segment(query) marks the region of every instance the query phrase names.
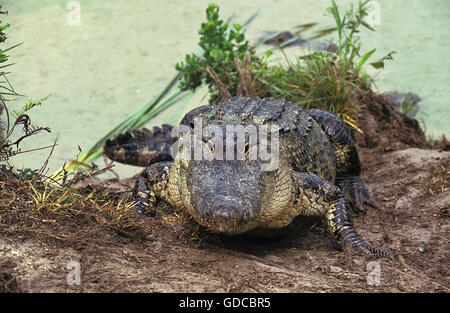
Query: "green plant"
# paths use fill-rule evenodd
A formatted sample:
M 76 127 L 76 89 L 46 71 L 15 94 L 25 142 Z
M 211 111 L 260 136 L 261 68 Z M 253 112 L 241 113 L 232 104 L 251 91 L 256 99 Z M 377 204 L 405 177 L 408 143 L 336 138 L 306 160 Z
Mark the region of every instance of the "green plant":
M 372 49 L 360 56 L 361 46 L 359 34 L 359 28 L 364 27 L 373 31 L 374 29 L 364 21 L 367 14 L 368 1 L 360 2 L 356 8 L 352 5 L 342 16 L 334 0 L 331 5 L 327 10 L 334 18 L 336 26 L 318 32 L 311 38 L 317 38 L 333 32 L 337 33 L 338 48 L 336 52 L 326 51 L 318 51 L 308 55 L 300 57 L 294 62 L 290 62 L 287 68 L 280 65 L 273 66 L 261 73 L 259 80 L 264 83 L 265 96 L 282 97 L 290 101 L 298 103 L 306 109 L 316 108 L 329 111 L 338 115 L 348 124 L 359 131 L 356 123 L 361 106 L 356 97 L 370 87 L 371 79 L 367 72 L 363 70 L 369 59 L 377 49 Z M 385 60 L 392 60 L 393 51 L 381 59 L 369 64 L 376 68 L 383 68 Z M 314 27 L 314 23 L 297 26 L 301 29 Z
M 348 122 L 353 124 L 357 117 L 358 108 L 357 103 L 354 99 L 354 89 L 357 88 L 357 82 L 350 80 L 348 76 L 342 71 L 338 64 L 328 57 L 320 53 L 316 53 L 311 55 L 297 59 L 295 63 L 291 64 L 288 68 L 279 65 L 271 67 L 267 73 L 264 73 L 260 79 L 264 84 L 265 96 L 269 96 L 277 98 L 284 98 L 289 101 L 297 103 L 307 110 L 314 108 L 325 110 L 338 114 Z
M 6 52 L 14 47 L 12 47 L 8 49 L 0 49 L 0 75 L 3 79 L 0 83 L 0 117 L 5 109 L 5 96 L 14 95 L 14 96 L 18 94 L 13 90 L 6 77 L 7 72 L 3 72 L 5 68 L 13 64 L 4 64 L 8 61 L 8 57 L 6 54 Z M 4 44 L 5 40 L 6 42 L 7 36 L 4 31 L 10 27 L 10 24 L 2 25 L 2 21 L 0 19 L 0 43 Z M 0 145 L 4 140 L 4 136 L 5 126 L 4 122 L 0 119 Z M 2 11 L 2 6 L 0 6 L 0 16 L 7 13 L 6 11 Z M 9 119 L 7 124 L 9 125 Z
M 352 3 L 349 8 L 345 13 L 342 18 L 338 8 L 334 0 L 332 0 L 332 6 L 326 10 L 331 13 L 335 20 L 336 24 L 335 30 L 336 29 L 338 36 L 338 54 L 339 62 L 345 72 L 350 71 L 355 75 L 359 75 L 361 69 L 367 62 L 372 55 L 376 50 L 376 48 L 372 49 L 364 54 L 363 56 L 360 56 L 361 45 L 359 36 L 358 36 L 361 26 L 372 31 L 376 31 L 364 20 L 368 15 L 368 5 L 371 0 L 367 0 L 363 2 L 359 1 L 356 10 Z M 397 52 L 393 51 L 382 58 L 380 60 L 370 63 L 375 69 L 384 68 L 384 61 L 393 59 L 392 55 Z
M 5 49 L 0 48 L 0 161 L 8 161 L 10 157 L 20 153 L 19 145 L 22 140 L 43 130 L 50 132 L 50 129 L 46 127 L 37 127 L 32 125 L 30 116 L 26 113 L 34 108 L 41 105 L 49 96 L 43 98 L 38 100 L 29 99 L 21 110 L 12 110 L 11 114 L 6 103 L 10 100 L 8 97 L 13 96 L 22 96 L 16 92 L 10 83 L 7 77 L 9 73 L 4 71 L 5 68 L 14 64 L 12 63 L 7 63 L 9 58 L 6 52 L 7 52 L 21 44 L 17 44 Z M 7 36 L 4 31 L 10 27 L 10 24 L 2 25 L 2 21 L 0 21 L 0 44 L 4 44 L 7 39 Z M 25 134 L 13 141 L 11 137 L 17 125 L 22 125 L 22 129 Z M 4 110 L 6 118 L 6 122 L 1 119 Z M 0 5 L 0 15 L 7 14 L 7 11 L 2 11 Z M 18 173 L 19 177 L 23 177 L 22 173 Z
M 12 172 L 10 167 L 9 169 L 6 165 L 1 165 L 0 168 L 0 174 L 7 175 L 11 170 L 12 178 L 15 180 L 20 180 L 27 179 L 33 177 L 38 174 L 38 170 L 34 169 L 26 168 L 22 169 L 18 169 Z
M 355 99 L 356 95 L 371 84 L 370 76 L 363 69 L 375 51 L 373 49 L 360 56 L 361 46 L 358 34 L 361 27 L 373 30 L 364 20 L 367 15 L 367 6 L 369 1 L 359 2 L 357 7 L 351 6 L 342 16 L 334 0 L 327 11 L 333 16 L 336 26 L 319 31 L 311 38 L 318 38 L 337 31 L 338 52 L 320 51 L 288 61 L 289 66 L 269 65 L 268 59 L 271 54 L 271 49 L 261 56 L 257 55 L 245 39 L 243 28 L 236 24 L 231 28 L 219 18 L 219 7 L 211 3 L 206 11 L 207 22 L 202 24 L 199 32 L 201 36 L 199 44 L 203 51 L 202 55 L 187 55 L 184 63 L 178 63 L 176 68 L 183 75 L 179 86 L 184 90 L 193 90 L 202 84 L 208 85 L 210 92 L 210 102 L 227 99 L 233 96 L 253 96 L 282 98 L 299 104 L 306 109 L 317 108 L 327 110 L 340 116 L 350 125 L 357 128 L 355 123 L 360 109 L 359 104 Z M 392 58 L 392 52 L 385 57 L 370 64 L 377 68 L 383 67 L 384 61 Z M 317 23 L 310 23 L 297 26 L 299 32 L 309 29 Z
M 367 4 L 369 1 L 362 2 L 360 0 L 356 11 L 351 3 L 350 9 L 346 11 L 343 17 L 341 19 L 339 10 L 334 0 L 332 0 L 332 6 L 326 10 L 331 13 L 335 20 L 338 37 L 338 55 L 340 63 L 344 70 L 349 70 L 354 65 L 354 71 L 358 72 L 359 70 L 376 50 L 377 49 L 372 49 L 362 56 L 356 64 L 354 64 L 355 60 L 359 53 L 361 46 L 359 40 L 361 39 L 356 35 L 359 31 L 359 28 L 362 26 L 373 31 L 375 30 L 368 24 L 364 20 L 367 15 Z
M 194 54 L 186 55 L 185 62 L 177 63 L 175 68 L 182 74 L 179 86 L 181 90 L 194 90 L 201 85 L 205 84 L 209 87 L 210 93 L 210 102 L 217 100 L 222 96 L 229 97 L 238 92 L 239 84 L 239 79 L 246 75 L 251 70 L 249 67 L 259 63 L 260 59 L 255 56 L 255 51 L 249 45 L 248 40 L 245 40 L 245 32 L 243 26 L 234 23 L 232 27 L 219 18 L 219 7 L 215 4 L 210 4 L 206 10 L 206 22 L 202 23 L 199 31 L 200 37 L 199 45 L 203 52 L 199 55 Z

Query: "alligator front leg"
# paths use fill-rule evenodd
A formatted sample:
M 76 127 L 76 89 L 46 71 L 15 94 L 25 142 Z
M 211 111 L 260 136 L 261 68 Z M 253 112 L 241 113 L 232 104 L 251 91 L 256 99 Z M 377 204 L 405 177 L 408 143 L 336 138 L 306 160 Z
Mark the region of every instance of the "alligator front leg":
M 293 204 L 298 210 L 300 215 L 311 216 L 324 216 L 326 220 L 329 232 L 341 248 L 348 248 L 359 251 L 380 256 L 392 257 L 391 253 L 378 248 L 373 247 L 360 238 L 354 229 L 353 224 L 348 213 L 350 206 L 349 202 L 344 198 L 342 192 L 337 186 L 330 184 L 317 175 L 306 173 L 291 172 L 291 176 L 294 188 L 294 200 Z
M 133 191 L 133 195 L 136 202 L 134 208 L 138 214 L 142 214 L 148 211 L 150 215 L 154 216 L 157 203 L 161 200 L 167 200 L 168 191 L 167 188 L 169 177 L 169 172 L 172 166 L 173 162 L 161 162 L 152 165 L 146 169 L 142 175 L 137 180 Z
M 326 111 L 314 109 L 307 113 L 316 120 L 327 135 L 333 147 L 335 153 L 337 174 L 335 183 L 342 191 L 344 195 L 354 204 L 353 208 L 357 211 L 362 211 L 362 205 L 365 204 L 375 208 L 379 206 L 366 187 L 360 177 L 361 171 L 361 167 L 358 153 L 353 139 L 350 132 L 344 122 L 338 117 Z

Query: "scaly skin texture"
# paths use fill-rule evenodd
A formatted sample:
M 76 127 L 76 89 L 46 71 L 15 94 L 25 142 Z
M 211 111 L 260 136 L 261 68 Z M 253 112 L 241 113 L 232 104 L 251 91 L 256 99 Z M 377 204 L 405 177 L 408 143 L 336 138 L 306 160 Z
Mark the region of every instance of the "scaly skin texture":
M 348 248 L 382 256 L 392 256 L 389 252 L 371 246 L 362 240 L 354 229 L 348 212 L 350 208 L 359 209 L 362 204 L 377 205 L 360 179 L 360 167 L 359 158 L 352 137 L 342 120 L 326 111 L 314 110 L 305 113 L 296 105 L 283 100 L 251 98 L 233 98 L 228 101 L 198 108 L 188 113 L 180 123 L 194 129 L 199 117 L 204 130 L 214 126 L 214 131 L 202 131 L 196 138 L 186 134 L 174 139 L 170 134 L 174 129 L 166 124 L 162 129 L 156 128 L 151 132 L 147 130 L 119 136 L 105 144 L 105 151 L 110 158 L 122 162 L 129 156 L 126 162 L 149 166 L 136 183 L 134 191 L 137 212 L 153 212 L 157 202 L 163 200 L 179 210 L 185 210 L 200 224 L 215 232 L 233 235 L 246 232 L 263 233 L 286 228 L 302 216 L 319 216 L 325 218 L 330 234 L 342 248 Z M 237 134 L 225 132 L 230 128 L 241 126 L 248 130 L 261 125 L 276 126 L 280 129 L 268 137 L 269 146 L 279 136 L 279 160 L 276 168 L 263 171 L 261 165 L 267 161 L 248 157 L 262 144 L 261 137 L 254 143 L 249 133 L 244 134 L 245 143 L 241 147 Z M 193 153 L 185 145 L 194 138 L 203 151 L 203 158 L 199 160 L 185 158 Z M 175 160 L 167 157 L 175 140 L 179 155 Z M 229 151 L 233 151 L 232 159 L 218 157 L 217 151 Z M 218 131 L 225 135 L 220 141 L 214 141 Z
M 171 161 L 172 159 L 169 149 L 173 144 L 175 140 L 171 135 L 172 126 L 164 124 L 162 127 L 154 127 L 152 132 L 144 128 L 144 129 L 117 135 L 113 140 L 108 140 L 104 146 L 104 153 L 110 158 L 121 163 L 139 166 L 147 166 L 153 163 L 165 161 Z

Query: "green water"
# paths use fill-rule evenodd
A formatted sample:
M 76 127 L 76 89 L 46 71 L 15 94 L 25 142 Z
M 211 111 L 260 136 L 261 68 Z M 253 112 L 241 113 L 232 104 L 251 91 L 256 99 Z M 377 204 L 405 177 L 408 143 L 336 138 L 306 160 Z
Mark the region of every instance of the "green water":
M 23 41 L 23 45 L 11 51 L 11 60 L 16 63 L 11 69 L 10 80 L 16 91 L 34 98 L 52 95 L 43 106 L 32 112 L 33 124 L 51 127 L 52 135 L 42 134 L 23 142 L 23 150 L 49 145 L 58 135 L 58 145 L 49 161 L 49 173 L 62 166 L 64 162 L 77 156 L 78 148 L 87 149 L 121 120 L 155 96 L 175 74 L 174 65 L 183 59 L 185 54 L 197 51 L 198 29 L 209 1 L 198 0 L 190 1 L 117 0 L 113 1 L 79 0 L 81 25 L 68 25 L 67 17 L 72 11 L 66 8 L 68 1 L 58 0 L 0 0 L 9 13 L 4 20 L 11 23 L 9 45 Z M 379 0 L 379 25 L 375 25 L 376 32 L 362 32 L 363 52 L 377 47 L 373 61 L 393 50 L 397 51 L 394 61 L 387 63 L 384 70 L 373 72 L 378 91 L 398 90 L 415 92 L 421 96 L 424 106 L 418 118 L 424 121 L 427 135 L 434 138 L 444 134 L 450 138 L 450 108 L 448 98 L 450 91 L 450 33 L 450 1 L 398 0 Z M 252 40 L 260 36 L 262 31 L 291 29 L 295 25 L 318 21 L 322 27 L 333 25 L 333 19 L 324 11 L 330 4 L 329 0 L 313 1 L 284 0 L 280 1 L 247 1 L 227 0 L 218 2 L 223 19 L 236 13 L 236 21 L 242 22 L 260 9 L 260 13 L 247 32 L 247 37 Z M 48 149 L 14 157 L 13 162 L 17 167 L 40 168 L 48 155 Z M 156 124 L 173 121 L 181 117 L 170 110 L 151 123 Z M 128 175 L 138 170 L 118 165 L 119 174 Z M 191 101 L 190 107 L 198 104 L 202 98 L 200 94 Z M 337 1 L 339 6 L 344 7 L 356 1 Z M 24 102 L 23 98 L 9 104 L 20 107 Z

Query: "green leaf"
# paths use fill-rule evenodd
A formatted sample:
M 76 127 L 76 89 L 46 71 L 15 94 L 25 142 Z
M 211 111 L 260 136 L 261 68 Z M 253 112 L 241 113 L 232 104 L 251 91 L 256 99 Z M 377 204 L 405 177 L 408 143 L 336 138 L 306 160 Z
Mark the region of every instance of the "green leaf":
M 299 29 L 298 32 L 302 32 L 307 30 L 317 25 L 319 23 L 315 22 L 311 22 L 313 23 L 307 23 L 298 25 L 293 28 L 295 28 Z
M 47 96 L 37 100 L 29 99 L 24 106 L 20 111 L 13 110 L 13 114 L 16 118 L 28 111 L 34 108 L 34 107 L 41 106 L 44 101 L 48 99 L 51 95 L 52 94 L 48 95 Z
M 384 62 L 382 61 L 378 61 L 370 63 L 369 64 L 376 69 L 379 69 L 384 68 Z
M 6 52 L 15 48 L 23 44 L 21 43 L 14 45 L 2 51 L 5 52 Z
M 392 55 L 396 53 L 396 51 L 392 51 L 385 56 L 379 60 L 375 62 L 370 63 L 373 67 L 377 69 L 384 68 L 384 62 L 387 60 L 393 60 L 393 56 Z
M 342 38 L 342 34 L 343 30 L 342 24 L 338 8 L 334 0 L 332 0 L 332 7 L 327 9 L 329 10 L 327 11 L 331 12 L 335 19 L 336 24 L 338 33 L 339 51 L 341 51 Z
M 233 24 L 233 28 L 237 31 L 238 31 L 242 30 L 242 26 L 239 24 Z
M 367 23 L 363 21 L 361 21 L 361 24 L 365 27 L 370 30 L 375 31 L 375 29 Z
M 337 27 L 333 26 L 334 27 L 329 27 L 315 32 L 313 36 L 309 37 L 308 40 L 311 40 L 320 38 L 336 31 L 337 29 Z
M 370 57 L 376 50 L 376 47 L 368 52 L 363 56 L 361 58 L 357 65 L 356 64 L 355 70 L 358 71 L 366 62 Z

